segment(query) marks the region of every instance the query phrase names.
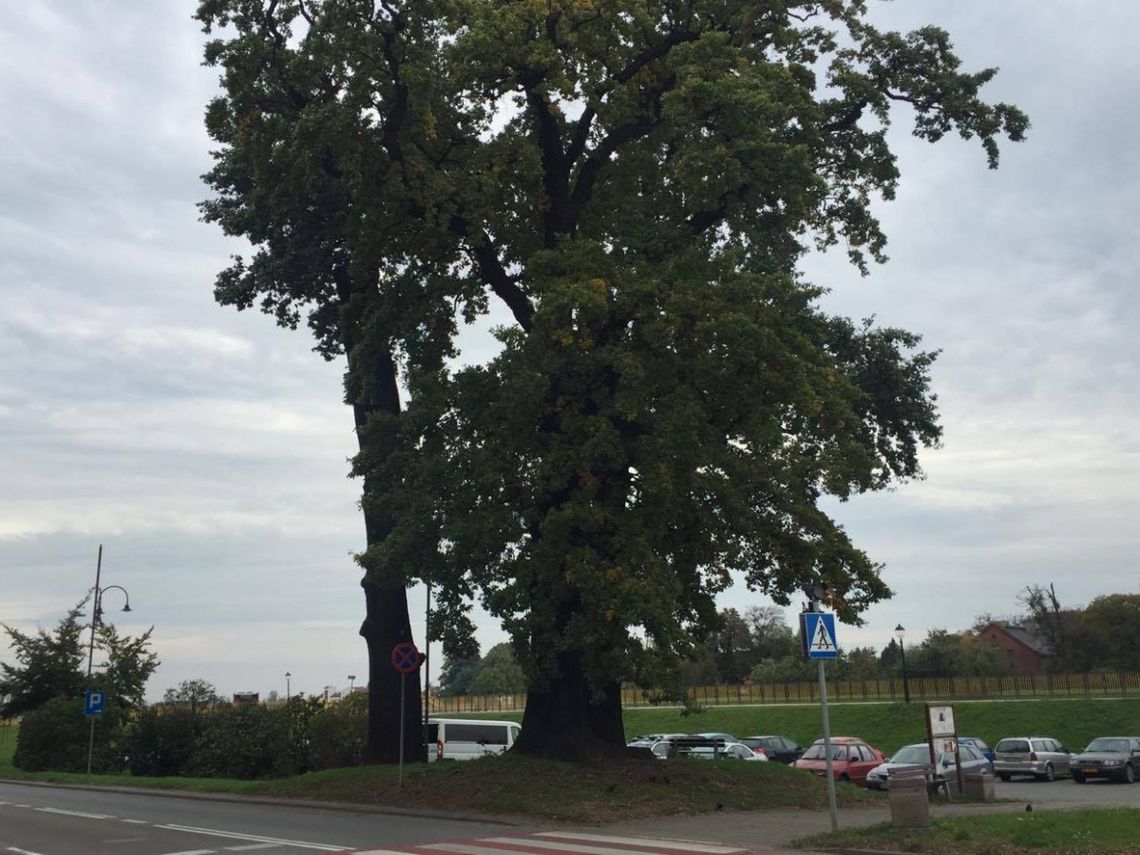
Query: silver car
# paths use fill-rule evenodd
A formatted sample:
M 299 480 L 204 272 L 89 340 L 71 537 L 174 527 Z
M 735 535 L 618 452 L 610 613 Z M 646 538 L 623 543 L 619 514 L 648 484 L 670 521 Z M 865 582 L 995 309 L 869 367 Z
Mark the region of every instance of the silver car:
M 931 767 L 928 743 L 917 743 L 903 747 L 886 762 L 871 770 L 867 776 L 867 785 L 869 789 L 884 790 L 889 788 L 890 774 L 896 770 L 926 768 L 928 784 L 956 778 L 957 770 L 955 755 L 938 751 L 935 765 Z M 974 747 L 965 743 L 959 743 L 959 750 L 964 774 L 972 774 L 989 771 L 989 761 Z
M 1070 774 L 1070 752 L 1060 741 L 1047 737 L 1033 736 L 1029 737 L 1011 737 L 1000 740 L 995 747 L 994 772 L 1003 781 L 1009 781 L 1014 775 L 1029 776 L 1051 782 L 1056 777 Z

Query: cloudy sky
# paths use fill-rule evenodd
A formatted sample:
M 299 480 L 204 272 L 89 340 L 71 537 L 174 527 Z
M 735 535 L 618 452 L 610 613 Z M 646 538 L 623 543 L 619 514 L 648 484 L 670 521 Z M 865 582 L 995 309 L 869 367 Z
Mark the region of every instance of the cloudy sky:
M 216 307 L 212 279 L 236 247 L 196 218 L 210 151 L 201 116 L 216 81 L 199 63 L 201 41 L 189 0 L 0 0 L 0 309 L 0 621 L 26 629 L 52 624 L 93 584 L 98 544 L 104 544 L 104 583 L 128 587 L 134 611 L 120 627 L 137 630 L 152 625 L 161 664 L 149 694 L 193 676 L 209 679 L 223 691 L 284 691 L 287 670 L 294 690 L 317 692 L 367 673 L 364 646 L 355 634 L 364 608 L 351 553 L 363 544 L 356 485 L 345 476 L 355 442 L 340 390 L 341 367 L 315 357 L 305 333 L 280 330 L 265 316 Z M 1131 0 L 902 0 L 872 4 L 878 23 L 904 29 L 932 22 L 948 27 L 967 66 L 1001 65 L 987 96 L 1019 103 L 1034 122 L 1029 143 L 1005 148 L 1000 171 L 989 172 L 978 146 L 953 139 L 933 147 L 911 140 L 902 124 L 895 135 L 904 176 L 899 199 L 881 210 L 892 260 L 863 280 L 837 257 L 810 258 L 807 273 L 832 287 L 828 308 L 922 332 L 929 347 L 944 350 L 934 374 L 945 426 L 945 447 L 924 456 L 927 480 L 835 508 L 854 536 L 880 562 L 897 596 L 869 611 L 865 628 L 841 628 L 841 643 L 882 645 L 900 621 L 917 642 L 930 627 L 964 628 L 981 612 L 1013 613 L 1024 585 L 1053 582 L 1066 604 L 1140 587 L 1140 462 L 1136 272 L 1140 267 L 1139 55 L 1133 46 L 1140 10 Z M 725 605 L 767 604 L 744 589 L 725 595 Z M 503 637 L 491 618 L 479 625 L 484 648 Z M 412 591 L 413 610 L 422 615 L 423 591 Z

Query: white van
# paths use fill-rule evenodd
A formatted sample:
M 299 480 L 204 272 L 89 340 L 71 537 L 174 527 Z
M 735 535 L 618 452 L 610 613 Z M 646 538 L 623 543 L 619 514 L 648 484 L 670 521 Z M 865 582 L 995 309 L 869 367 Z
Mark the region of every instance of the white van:
M 493 721 L 474 719 L 454 719 L 428 718 L 428 760 L 432 761 L 445 759 L 454 760 L 470 760 L 485 756 L 500 754 L 509 749 L 518 739 L 521 729 L 519 723 L 507 721 Z

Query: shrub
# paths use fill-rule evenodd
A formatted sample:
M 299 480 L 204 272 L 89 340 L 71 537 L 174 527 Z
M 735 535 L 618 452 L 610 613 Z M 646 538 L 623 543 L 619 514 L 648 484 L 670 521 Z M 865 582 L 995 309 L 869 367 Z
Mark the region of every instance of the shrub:
M 178 706 L 156 706 L 143 711 L 132 723 L 127 736 L 125 749 L 128 768 L 133 775 L 156 776 L 184 775 L 190 767 L 201 727 L 202 714 L 188 707 Z
M 219 706 L 202 717 L 200 734 L 187 770 L 191 774 L 204 777 L 222 777 L 249 779 L 290 775 L 296 773 L 300 767 L 294 742 L 290 738 L 290 724 L 289 707 L 270 708 L 257 705 Z
M 360 693 L 351 695 L 340 701 L 326 705 L 314 714 L 308 726 L 307 758 L 311 768 L 315 770 L 359 765 L 363 764 L 367 744 L 368 694 Z
M 25 771 L 86 771 L 90 722 L 84 714 L 82 698 L 58 697 L 23 715 L 12 764 Z M 126 712 L 112 704 L 106 713 L 96 719 L 92 770 L 98 772 L 120 772 L 124 766 L 124 744 Z

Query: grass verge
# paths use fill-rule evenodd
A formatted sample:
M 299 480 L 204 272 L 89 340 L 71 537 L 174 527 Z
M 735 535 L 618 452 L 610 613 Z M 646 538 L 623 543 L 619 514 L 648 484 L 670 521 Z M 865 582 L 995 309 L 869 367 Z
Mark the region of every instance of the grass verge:
M 364 767 L 330 770 L 268 781 L 183 778 L 144 778 L 127 775 L 95 775 L 90 779 L 83 773 L 22 773 L 9 766 L 0 768 L 0 777 L 55 783 L 138 787 L 297 798 L 408 808 L 446 808 L 450 812 L 496 813 L 581 823 L 594 823 L 678 813 L 701 813 L 719 810 L 750 810 L 784 807 L 818 809 L 826 805 L 825 784 L 815 776 L 775 764 L 636 759 L 572 764 L 511 755 L 461 763 L 416 764 L 405 767 L 403 787 L 398 786 L 395 767 Z M 837 790 L 840 804 L 860 804 L 875 797 L 850 785 L 841 785 Z
M 849 848 L 878 851 L 965 855 L 1092 855 L 1115 853 L 1135 853 L 1140 850 L 1140 810 L 1119 808 L 1076 811 L 1040 811 L 1028 814 L 995 814 L 934 820 L 929 829 L 919 830 L 894 829 L 888 824 L 818 835 L 795 841 L 794 846 L 816 850 L 828 848 Z

